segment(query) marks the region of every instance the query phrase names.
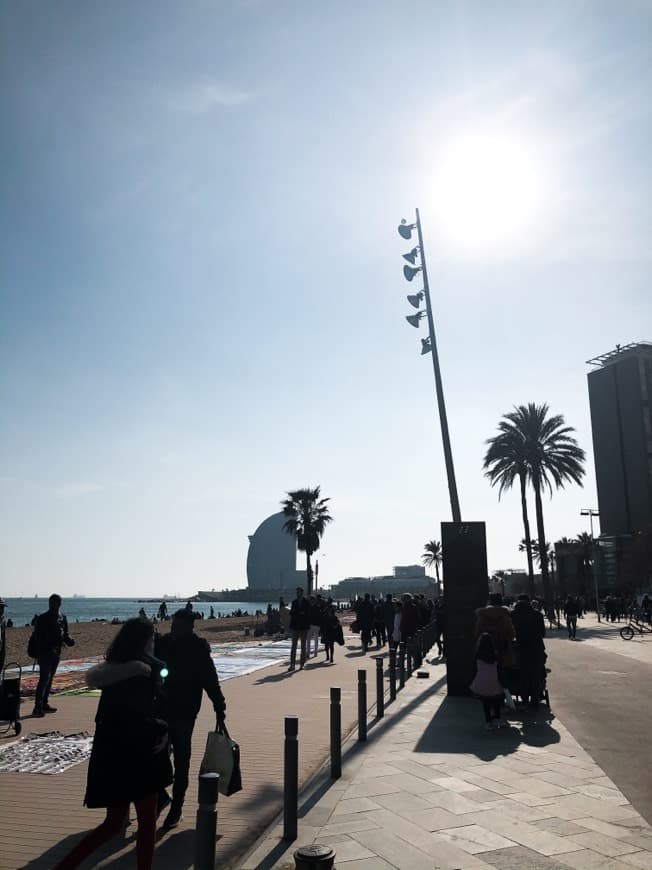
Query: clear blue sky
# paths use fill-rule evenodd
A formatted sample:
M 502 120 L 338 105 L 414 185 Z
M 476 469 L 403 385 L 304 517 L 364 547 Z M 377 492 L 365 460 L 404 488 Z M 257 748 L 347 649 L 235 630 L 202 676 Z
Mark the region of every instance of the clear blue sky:
M 429 356 L 420 357 L 419 333 L 405 323 L 405 293 L 419 289 L 402 281 L 398 221 L 421 208 L 463 517 L 487 520 L 490 569 L 522 566 L 519 494 L 498 498 L 480 473 L 485 440 L 514 403 L 546 401 L 567 418 L 588 454 L 586 487 L 571 487 L 545 504 L 549 540 L 586 529 L 578 510 L 596 505 L 585 360 L 624 342 L 652 338 L 650 119 L 652 9 L 648 2 L 435 2 L 235 0 L 231 2 L 23 2 L 0 9 L 0 403 L 0 594 L 155 594 L 244 585 L 247 538 L 290 488 L 320 484 L 336 518 L 324 538 L 321 576 L 326 583 L 414 562 L 450 515 Z M 472 146 L 486 139 L 516 147 L 511 181 L 504 161 L 478 169 Z M 484 172 L 501 182 L 481 206 L 472 201 Z M 454 160 L 461 140 L 473 144 L 461 167 Z M 494 231 L 522 214 L 508 234 Z M 460 220 L 458 204 L 472 198 Z

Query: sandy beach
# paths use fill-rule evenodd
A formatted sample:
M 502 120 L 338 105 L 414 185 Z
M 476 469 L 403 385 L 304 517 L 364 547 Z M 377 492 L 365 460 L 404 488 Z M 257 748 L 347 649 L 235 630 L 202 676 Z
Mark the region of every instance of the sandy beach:
M 120 626 L 102 622 L 81 622 L 69 624 L 70 635 L 75 641 L 75 647 L 63 647 L 61 660 L 82 659 L 103 655 Z M 199 620 L 195 621 L 195 633 L 207 639 L 209 643 L 223 643 L 241 641 L 248 636 L 244 633 L 249 629 L 249 637 L 253 638 L 256 623 L 263 624 L 265 617 L 249 616 Z M 24 666 L 31 666 L 32 661 L 27 654 L 27 645 L 32 629 L 28 627 L 14 627 L 7 630 L 7 662 L 17 662 Z M 162 634 L 169 632 L 171 623 L 167 621 L 156 625 L 157 631 Z

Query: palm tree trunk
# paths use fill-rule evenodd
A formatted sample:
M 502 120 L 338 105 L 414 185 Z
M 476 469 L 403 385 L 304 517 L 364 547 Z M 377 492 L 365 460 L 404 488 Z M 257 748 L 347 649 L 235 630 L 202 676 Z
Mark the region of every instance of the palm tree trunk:
M 528 571 L 530 598 L 534 597 L 535 588 L 534 585 L 534 575 L 532 551 L 532 547 L 526 497 L 526 477 L 524 472 L 519 474 L 521 498 L 522 515 L 526 548 Z
M 306 559 L 307 591 L 307 595 L 311 595 L 313 590 L 312 585 L 313 576 L 310 557 L 311 557 L 311 553 L 308 551 L 306 551 Z
M 548 557 L 545 544 L 539 548 L 539 557 L 541 570 L 545 608 L 548 613 L 552 602 L 549 575 Z M 538 538 L 539 542 L 546 542 L 541 495 L 539 480 L 533 482 L 535 494 L 535 503 Z
M 434 564 L 436 576 L 438 587 L 440 586 L 440 580 L 439 563 L 435 560 Z

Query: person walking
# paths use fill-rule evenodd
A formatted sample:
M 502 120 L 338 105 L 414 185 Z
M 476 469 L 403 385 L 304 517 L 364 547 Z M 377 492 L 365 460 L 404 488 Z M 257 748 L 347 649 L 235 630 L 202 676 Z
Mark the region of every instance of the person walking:
M 291 604 L 290 613 L 290 621 L 289 625 L 292 638 L 289 672 L 295 671 L 297 646 L 300 642 L 300 669 L 303 670 L 306 659 L 306 645 L 307 635 L 310 628 L 310 608 L 308 600 L 304 596 L 304 590 L 300 587 L 296 587 L 296 597 Z
M 156 638 L 155 656 L 165 662 L 168 672 L 158 703 L 158 713 L 168 723 L 169 743 L 174 758 L 174 779 L 170 809 L 163 826 L 168 830 L 176 827 L 182 819 L 182 811 L 188 784 L 193 730 L 205 691 L 212 703 L 216 717 L 216 730 L 223 723 L 226 716 L 226 704 L 208 642 L 194 633 L 193 614 L 183 608 L 173 614 L 170 633 Z M 161 792 L 158 809 L 159 814 L 171 800 L 166 792 Z
M 385 645 L 387 638 L 385 624 L 385 620 L 384 605 L 381 600 L 374 604 L 374 618 L 373 633 L 376 639 L 377 647 L 379 648 Z
M 39 677 L 35 697 L 35 705 L 32 713 L 33 717 L 44 717 L 46 713 L 54 713 L 58 709 L 48 704 L 53 680 L 59 664 L 63 644 L 69 647 L 74 646 L 75 642 L 69 635 L 67 618 L 60 611 L 62 600 L 61 596 L 53 593 L 48 600 L 48 610 L 35 618 L 34 623 L 33 642 L 39 669 Z
M 343 643 L 343 633 L 342 628 L 332 604 L 330 604 L 325 607 L 322 618 L 321 629 L 321 634 L 326 653 L 326 662 L 334 663 L 334 647 L 335 643 Z
M 289 636 L 290 630 L 290 610 L 285 603 L 283 598 L 280 598 L 279 605 L 279 615 L 281 630 L 287 640 Z
M 519 595 L 511 615 L 516 638 L 521 686 L 521 696 L 525 704 L 529 704 L 532 709 L 537 709 L 541 697 L 546 657 L 544 639 L 546 631 L 542 613 L 531 606 L 529 597 L 526 593 Z
M 395 603 L 393 599 L 392 593 L 386 593 L 384 602 L 383 603 L 383 615 L 387 641 L 390 646 L 393 642 L 393 633 L 395 617 Z
M 418 620 L 418 610 L 410 593 L 404 593 L 402 597 L 402 604 L 400 630 L 401 637 L 400 638 L 401 642 L 407 642 L 415 635 L 418 630 L 419 625 Z
M 578 606 L 575 599 L 569 595 L 564 606 L 564 612 L 568 633 L 568 639 L 576 639 L 578 611 Z
M 172 782 L 172 769 L 167 751 L 167 723 L 155 717 L 155 701 L 160 682 L 157 670 L 147 663 L 154 649 L 154 628 L 150 622 L 134 617 L 123 624 L 107 651 L 105 662 L 90 669 L 85 677 L 88 687 L 102 691 L 95 718 L 96 728 L 88 767 L 87 782 L 84 804 L 90 808 L 106 808 L 106 818 L 98 827 L 88 833 L 53 870 L 74 870 L 91 854 L 107 841 L 121 832 L 127 822 L 130 802 L 135 804 L 138 823 L 136 854 L 138 870 L 151 870 L 155 845 L 158 792 Z
M 487 732 L 502 727 L 506 727 L 507 723 L 501 717 L 502 709 L 504 702 L 504 689 L 499 679 L 498 672 L 498 654 L 491 635 L 486 631 L 479 635 L 476 647 L 475 657 L 476 673 L 469 688 L 482 702 Z
M 314 643 L 314 653 L 312 653 L 313 657 L 318 657 L 320 631 L 322 616 L 322 610 L 320 604 L 321 598 L 317 599 L 314 595 L 309 596 L 310 616 L 310 625 L 307 637 L 307 659 L 311 657 L 311 651 Z
M 371 638 L 374 620 L 374 609 L 369 592 L 364 594 L 364 598 L 358 602 L 357 617 L 358 625 L 360 630 L 362 649 L 365 654 L 371 642 Z

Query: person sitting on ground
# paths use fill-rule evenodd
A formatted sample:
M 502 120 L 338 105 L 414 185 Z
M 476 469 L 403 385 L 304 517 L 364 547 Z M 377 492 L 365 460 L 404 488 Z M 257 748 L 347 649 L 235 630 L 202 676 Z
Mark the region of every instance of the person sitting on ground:
M 479 635 L 476 647 L 475 657 L 476 673 L 469 688 L 482 702 L 486 725 L 486 730 L 490 731 L 508 725 L 501 716 L 504 700 L 504 689 L 500 681 L 498 673 L 498 657 L 492 637 L 488 632 L 484 632 Z
M 130 802 L 135 804 L 138 821 L 136 853 L 138 870 L 151 870 L 155 845 L 158 792 L 172 782 L 172 770 L 167 750 L 167 724 L 155 716 L 155 701 L 159 686 L 158 674 L 148 662 L 154 650 L 154 628 L 150 622 L 135 617 L 124 622 L 107 651 L 105 662 L 90 669 L 86 676 L 88 687 L 102 690 L 95 719 L 96 727 L 88 769 L 86 792 L 84 802 L 89 808 L 106 808 L 106 818 L 98 827 L 88 833 L 57 866 L 54 870 L 74 870 L 93 852 L 104 843 L 121 832 L 127 822 Z
M 515 663 L 513 648 L 514 629 L 509 612 L 502 604 L 502 597 L 500 593 L 490 593 L 488 606 L 476 610 L 476 619 L 474 629 L 474 636 L 476 640 L 484 633 L 490 634 L 495 648 L 499 667 L 514 667 Z
M 224 722 L 226 714 L 226 704 L 208 642 L 194 633 L 193 614 L 184 608 L 174 613 L 170 633 L 157 637 L 154 654 L 166 663 L 168 675 L 158 701 L 158 712 L 169 726 L 169 740 L 174 760 L 174 780 L 170 809 L 164 823 L 164 828 L 171 829 L 177 826 L 181 820 L 185 794 L 188 787 L 192 737 L 196 719 L 200 709 L 204 690 L 212 702 L 216 717 L 216 729 Z M 164 790 L 160 796 L 158 810 L 159 814 L 171 800 Z
M 537 707 L 541 696 L 546 658 L 544 639 L 546 633 L 543 615 L 532 607 L 527 593 L 519 595 L 511 616 L 517 644 L 522 700 L 533 709 Z

